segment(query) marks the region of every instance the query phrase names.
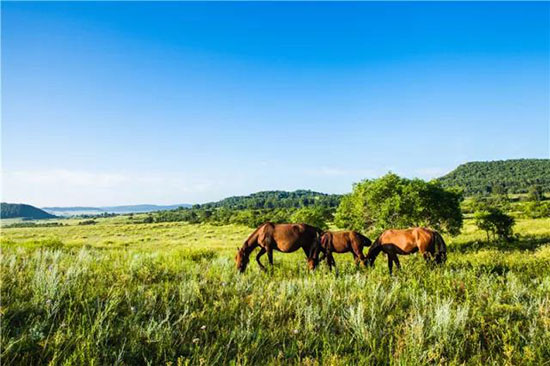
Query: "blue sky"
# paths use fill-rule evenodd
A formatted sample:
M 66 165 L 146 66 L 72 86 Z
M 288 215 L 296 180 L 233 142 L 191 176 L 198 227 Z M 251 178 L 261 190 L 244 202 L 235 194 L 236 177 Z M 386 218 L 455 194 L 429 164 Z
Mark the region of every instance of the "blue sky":
M 350 191 L 353 182 L 382 175 L 390 170 L 405 176 L 428 179 L 442 175 L 465 161 L 549 157 L 550 3 L 542 3 L 118 3 L 24 3 L 2 2 L 2 128 L 3 200 L 41 205 L 110 205 L 114 204 L 203 202 L 268 189 L 308 189 L 338 193 Z

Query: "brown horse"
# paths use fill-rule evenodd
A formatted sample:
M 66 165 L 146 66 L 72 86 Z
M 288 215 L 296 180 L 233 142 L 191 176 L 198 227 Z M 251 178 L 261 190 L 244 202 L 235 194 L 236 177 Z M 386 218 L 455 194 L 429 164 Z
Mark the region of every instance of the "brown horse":
M 397 255 L 407 255 L 419 251 L 424 257 L 427 263 L 431 262 L 432 257 L 438 264 L 446 262 L 446 245 L 441 235 L 436 231 L 425 228 L 413 228 L 409 229 L 399 230 L 392 229 L 385 231 L 377 238 L 367 254 L 367 260 L 372 267 L 376 258 L 381 251 L 387 254 L 389 271 L 391 275 L 394 261 L 398 269 L 400 265 Z
M 325 255 L 330 269 L 336 264 L 332 255 L 332 253 L 343 253 L 352 252 L 356 265 L 360 263 L 367 265 L 366 258 L 363 254 L 363 248 L 372 244 L 371 240 L 356 231 L 326 231 L 321 238 L 321 249 Z M 324 257 L 319 259 L 321 260 L 325 258 Z
M 306 255 L 309 268 L 313 269 L 317 266 L 319 255 L 321 230 L 312 226 L 305 224 L 280 224 L 266 223 L 259 226 L 245 241 L 242 247 L 238 251 L 235 259 L 237 268 L 241 273 L 245 271 L 248 263 L 250 254 L 256 247 L 260 247 L 260 250 L 256 257 L 256 261 L 262 270 L 266 270 L 260 261 L 261 256 L 267 253 L 270 265 L 273 266 L 273 249 L 285 253 L 290 253 L 302 248 Z

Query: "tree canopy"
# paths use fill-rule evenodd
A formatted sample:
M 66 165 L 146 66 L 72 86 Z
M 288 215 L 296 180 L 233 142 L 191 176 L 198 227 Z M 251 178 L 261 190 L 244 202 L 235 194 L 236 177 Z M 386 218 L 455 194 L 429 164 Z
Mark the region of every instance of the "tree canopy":
M 352 193 L 343 197 L 340 204 L 335 213 L 335 224 L 340 227 L 348 229 L 379 232 L 389 228 L 404 228 L 414 226 L 428 226 L 454 235 L 459 233 L 462 226 L 462 214 L 460 208 L 462 194 L 458 191 L 451 189 L 444 189 L 438 181 L 428 182 L 418 179 L 409 180 L 392 173 L 388 174 L 378 179 L 367 180 L 354 184 Z

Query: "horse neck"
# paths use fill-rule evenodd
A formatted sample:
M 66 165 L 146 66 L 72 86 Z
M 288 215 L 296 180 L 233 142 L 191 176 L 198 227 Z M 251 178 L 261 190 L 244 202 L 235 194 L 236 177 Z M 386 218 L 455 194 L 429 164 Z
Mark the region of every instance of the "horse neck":
M 374 260 L 379 255 L 383 248 L 381 244 L 377 243 L 376 243 L 372 245 L 367 254 L 367 258 L 370 259 L 372 258 Z
M 250 240 L 250 238 L 246 240 L 241 248 L 241 251 L 248 257 L 252 251 L 256 248 L 257 244 L 258 243 L 254 240 Z

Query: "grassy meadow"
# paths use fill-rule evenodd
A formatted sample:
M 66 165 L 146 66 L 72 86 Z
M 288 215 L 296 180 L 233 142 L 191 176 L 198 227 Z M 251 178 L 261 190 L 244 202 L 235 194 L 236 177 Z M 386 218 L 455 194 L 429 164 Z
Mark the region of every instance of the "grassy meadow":
M 352 365 L 423 365 L 427 364 L 470 365 L 550 365 L 550 219 L 517 220 L 515 231 L 521 236 L 512 244 L 484 244 L 484 235 L 467 219 L 461 235 L 453 238 L 445 236 L 449 248 L 448 263 L 443 267 L 430 270 L 419 256 L 400 257 L 403 269 L 390 278 L 385 257 L 380 256 L 373 269 L 355 268 L 350 254 L 335 255 L 338 270 L 330 273 L 325 263 L 314 272 L 307 271 L 303 253 L 274 255 L 275 265 L 273 273 L 262 273 L 254 261 L 254 254 L 245 275 L 238 274 L 234 266 L 234 253 L 252 229 L 242 226 L 219 226 L 172 223 L 139 224 L 130 222 L 126 215 L 98 220 L 96 225 L 78 225 L 78 220 L 62 220 L 69 225 L 56 227 L 3 228 L 1 262 L 1 357 L 3 365 L 137 365 L 201 365 L 224 364 L 247 365 Z

